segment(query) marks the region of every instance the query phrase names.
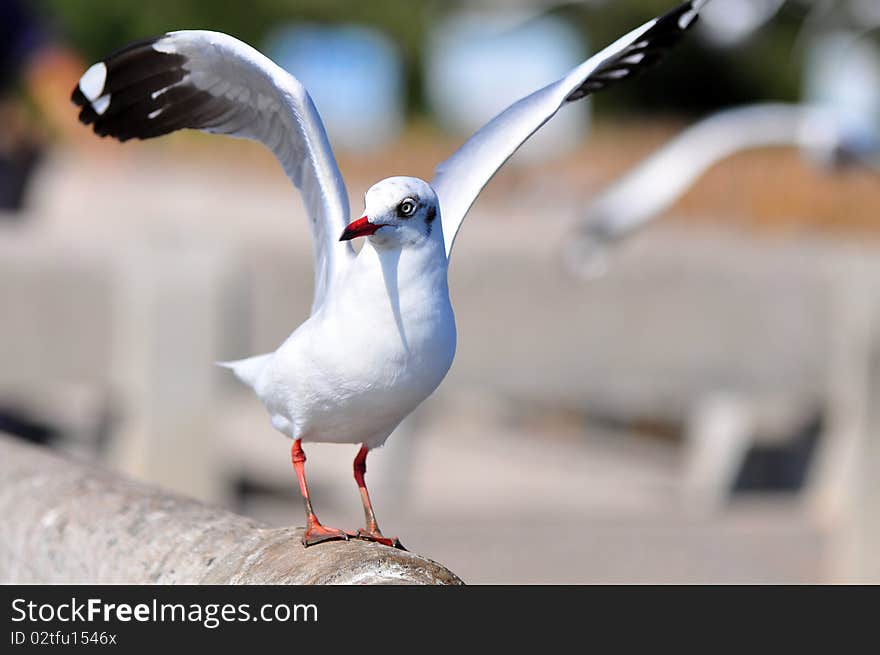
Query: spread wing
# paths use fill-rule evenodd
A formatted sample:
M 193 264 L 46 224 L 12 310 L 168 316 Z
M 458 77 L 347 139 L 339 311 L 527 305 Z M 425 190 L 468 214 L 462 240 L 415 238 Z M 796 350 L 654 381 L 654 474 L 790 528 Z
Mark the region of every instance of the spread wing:
M 566 103 L 575 101 L 630 77 L 657 63 L 695 21 L 699 10 L 708 0 L 689 0 L 665 15 L 654 19 L 624 36 L 573 70 L 561 79 L 516 102 L 485 125 L 448 159 L 437 167 L 432 184 L 439 197 L 447 256 L 451 252 L 455 237 L 468 210 L 484 186 L 515 151 Z
M 611 249 L 650 222 L 660 217 L 711 167 L 728 157 L 749 149 L 783 145 L 805 148 L 829 155 L 842 146 L 835 117 L 823 107 L 780 103 L 760 103 L 722 110 L 690 126 L 611 184 L 592 199 L 567 242 L 566 259 L 572 271 L 590 277 L 604 272 Z
M 128 45 L 87 70 L 72 93 L 72 101 L 82 108 L 79 117 L 83 123 L 92 125 L 96 134 L 121 140 L 154 138 L 186 127 L 263 142 L 275 155 L 301 194 L 310 219 L 315 255 L 315 291 L 313 312 L 319 307 L 336 280 L 355 255 L 350 243 L 337 241 L 350 218 L 346 189 L 318 112 L 304 87 L 291 75 L 251 47 L 226 34 L 207 31 L 179 31 Z
M 617 180 L 592 200 L 585 212 L 580 228 L 583 233 L 605 241 L 615 241 L 625 237 L 665 211 L 708 169 L 723 159 L 745 150 L 779 145 L 798 146 L 829 152 L 838 144 L 839 138 L 833 116 L 824 108 L 802 105 L 775 103 L 760 103 L 722 110 L 686 129 Z

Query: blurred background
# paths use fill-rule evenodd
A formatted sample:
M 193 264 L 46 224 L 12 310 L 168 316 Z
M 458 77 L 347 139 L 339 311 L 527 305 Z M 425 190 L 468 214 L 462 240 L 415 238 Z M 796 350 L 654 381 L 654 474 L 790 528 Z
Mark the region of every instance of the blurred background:
M 451 291 L 460 334 L 457 358 L 443 386 L 371 457 L 368 479 L 382 530 L 472 582 L 880 582 L 880 28 L 877 0 L 713 0 L 697 28 L 659 69 L 564 110 L 489 183 L 464 224 L 451 265 Z M 101 140 L 79 123 L 68 95 L 87 65 L 132 40 L 186 27 L 225 31 L 261 49 L 304 81 L 325 121 L 358 217 L 365 190 L 383 176 L 405 174 L 425 177 L 475 129 L 520 96 L 553 81 L 599 48 L 676 3 L 672 0 L 557 1 L 257 0 L 247 3 L 157 0 L 148 4 L 72 0 L 0 1 L 0 430 L 277 525 L 302 524 L 302 507 L 285 439 L 273 430 L 259 401 L 213 362 L 273 350 L 308 314 L 312 291 L 311 246 L 299 197 L 270 154 L 258 144 L 187 132 L 140 144 Z M 325 524 L 354 529 L 363 519 L 350 465 L 357 446 L 310 445 L 309 474 L 317 512 Z

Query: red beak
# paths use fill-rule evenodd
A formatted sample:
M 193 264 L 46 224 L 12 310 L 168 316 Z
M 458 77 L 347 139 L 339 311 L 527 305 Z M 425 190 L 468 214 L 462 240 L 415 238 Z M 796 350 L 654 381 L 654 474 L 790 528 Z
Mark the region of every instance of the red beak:
M 371 235 L 384 225 L 370 223 L 366 215 L 354 221 L 347 226 L 343 232 L 339 240 L 344 241 L 350 240 L 358 237 Z

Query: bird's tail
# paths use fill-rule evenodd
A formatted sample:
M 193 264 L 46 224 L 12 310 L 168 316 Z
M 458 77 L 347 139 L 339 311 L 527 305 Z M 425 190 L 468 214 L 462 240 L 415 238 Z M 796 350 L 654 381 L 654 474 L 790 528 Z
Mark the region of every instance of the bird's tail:
M 260 375 L 273 353 L 268 353 L 234 361 L 220 362 L 216 362 L 216 365 L 231 369 L 240 380 L 252 388 L 254 388 Z

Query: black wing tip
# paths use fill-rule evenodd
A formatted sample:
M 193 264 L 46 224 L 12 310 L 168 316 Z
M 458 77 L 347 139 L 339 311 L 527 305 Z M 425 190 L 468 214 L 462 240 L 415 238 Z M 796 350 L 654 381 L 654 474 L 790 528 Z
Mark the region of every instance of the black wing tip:
M 98 115 L 92 107 L 90 102 L 83 93 L 78 82 L 71 94 L 71 102 L 76 106 L 81 108 L 78 117 L 79 121 L 86 125 L 93 124 Z
M 658 18 L 656 28 L 662 23 L 671 27 L 676 31 L 683 33 L 691 28 L 699 19 L 699 11 L 705 3 L 706 0 L 688 0 Z M 682 22 L 686 17 L 686 22 Z
M 70 99 L 73 104 L 80 107 L 84 107 L 90 103 L 80 89 L 79 83 L 78 81 L 72 92 Z
M 129 53 L 140 50 L 144 50 L 152 47 L 158 41 L 168 36 L 168 32 L 159 35 L 138 39 L 128 43 L 118 48 L 105 57 L 103 61 L 109 64 Z
M 167 33 L 161 35 L 140 39 L 129 43 L 115 50 L 105 57 L 95 63 L 102 63 L 111 70 L 120 66 L 120 60 L 126 58 L 126 56 L 139 51 L 144 51 L 152 48 L 154 44 L 169 35 Z M 81 80 L 78 80 L 71 95 L 71 100 L 76 104 L 80 106 L 88 101 L 80 89 L 79 85 Z
M 81 86 L 82 80 L 78 81 L 71 94 L 72 103 L 81 108 L 78 119 L 85 125 L 91 125 L 95 134 L 101 137 L 109 136 L 123 142 L 133 138 L 144 139 L 156 137 L 178 129 L 182 125 L 168 125 L 166 121 L 152 120 L 155 110 L 163 109 L 171 96 L 155 98 L 151 95 L 157 91 L 170 88 L 186 75 L 182 67 L 186 58 L 179 54 L 162 52 L 154 47 L 157 42 L 168 36 L 168 33 L 131 42 L 116 50 L 99 62 L 106 66 L 106 77 L 100 95 L 106 97 L 106 104 L 97 110 L 94 104 L 83 92 Z
M 699 9 L 705 4 L 705 0 L 690 0 L 681 4 L 657 18 L 655 24 L 641 36 L 640 42 L 646 42 L 646 47 L 658 50 L 667 50 L 676 44 L 699 20 Z
M 566 102 L 576 101 L 623 80 L 631 79 L 661 63 L 670 50 L 697 21 L 699 17 L 699 10 L 707 0 L 689 0 L 655 19 L 655 23 L 638 38 L 635 42 L 601 65 L 576 89 L 566 97 Z M 639 59 L 633 64 L 625 60 L 638 55 Z

